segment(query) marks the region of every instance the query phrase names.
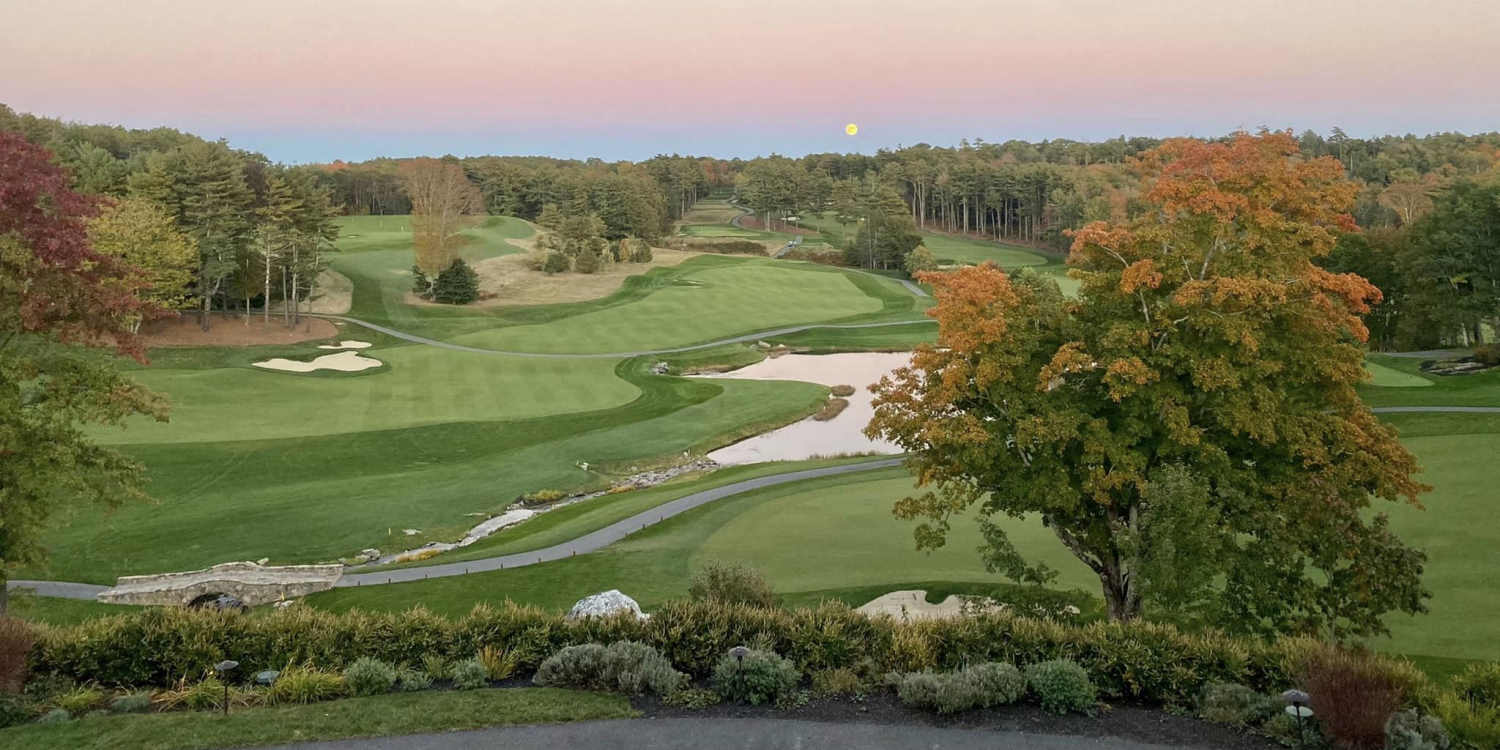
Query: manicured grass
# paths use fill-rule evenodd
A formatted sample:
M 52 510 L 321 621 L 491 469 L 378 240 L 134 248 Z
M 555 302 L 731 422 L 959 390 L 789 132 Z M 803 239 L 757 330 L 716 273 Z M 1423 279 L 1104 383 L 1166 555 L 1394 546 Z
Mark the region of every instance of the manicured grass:
M 567 560 L 509 570 L 412 583 L 333 590 L 307 599 L 317 607 L 403 610 L 416 603 L 446 614 L 462 614 L 478 602 L 510 599 L 556 609 L 568 608 L 580 597 L 617 587 L 649 608 L 685 593 L 693 571 L 710 561 L 743 561 L 761 569 L 776 590 L 784 594 L 861 586 L 907 588 L 906 584 L 933 580 L 992 581 L 975 551 L 981 540 L 975 524 L 958 520 L 948 546 L 932 553 L 916 552 L 911 535 L 912 524 L 892 519 L 890 505 L 913 488 L 903 469 L 896 468 L 772 487 L 726 498 L 656 524 L 606 549 Z M 1064 571 L 1061 587 L 1091 589 L 1096 579 L 1064 550 L 1038 522 L 1006 522 L 1018 547 Z
M 820 328 L 769 338 L 769 343 L 817 352 L 857 351 L 862 350 L 907 351 L 922 343 L 936 343 L 938 327 L 934 322 L 925 324 L 895 325 L 869 328 L 847 329 Z
M 7 614 L 29 622 L 60 626 L 68 626 L 99 617 L 136 612 L 138 607 L 127 605 L 108 604 L 95 601 L 36 596 L 26 591 L 13 591 L 9 593 Z
M 1367 364 L 1377 376 L 1374 382 L 1360 386 L 1361 396 L 1372 406 L 1417 405 L 1476 406 L 1500 406 L 1500 368 L 1470 375 L 1452 376 L 1425 375 L 1420 371 L 1421 359 L 1370 354 L 1367 359 Z M 1431 387 L 1389 387 L 1398 376 L 1403 376 L 1401 382 L 1410 382 L 1411 377 L 1431 382 Z M 1389 371 L 1381 375 L 1381 370 Z
M 640 394 L 634 386 L 614 376 L 615 361 L 607 359 L 569 360 L 509 357 L 448 350 L 424 345 L 407 344 L 363 349 L 360 355 L 386 363 L 384 368 L 356 373 L 285 373 L 248 366 L 261 357 L 248 351 L 237 365 L 202 369 L 153 367 L 135 375 L 140 382 L 171 397 L 173 408 L 169 424 L 142 418 L 131 421 L 126 429 L 100 432 L 99 440 L 109 443 L 171 443 L 299 437 L 399 428 L 446 422 L 509 420 L 610 408 L 626 404 Z M 301 347 L 300 360 L 332 353 L 310 343 Z
M 638 717 L 625 696 L 548 688 L 523 688 L 462 691 L 428 691 L 346 699 L 306 705 L 242 709 L 225 716 L 212 712 L 181 712 L 93 717 L 55 725 L 29 725 L 0 730 L 0 747 L 35 750 L 179 750 L 252 746 L 348 738 L 389 736 L 513 725 Z
M 1364 365 L 1371 377 L 1369 385 L 1377 387 L 1391 388 L 1430 387 L 1434 385 L 1432 380 L 1421 375 L 1410 373 L 1367 360 Z
M 341 217 L 336 221 L 340 229 L 339 250 L 346 253 L 357 253 L 384 250 L 412 250 L 410 215 L 368 215 Z M 478 246 L 498 246 L 508 239 L 526 239 L 536 232 L 529 223 L 516 217 L 486 216 L 481 219 L 479 224 L 463 232 L 466 252 Z
M 599 469 L 613 467 L 628 475 L 630 464 L 706 449 L 810 414 L 826 397 L 827 389 L 813 384 L 765 381 L 699 380 L 647 375 L 648 359 L 619 364 L 615 377 L 642 392 L 633 402 L 609 409 L 508 421 L 455 421 L 430 425 L 293 438 L 124 445 L 126 452 L 145 463 L 155 504 L 132 504 L 106 515 L 91 509 L 60 517 L 47 537 L 51 563 L 15 577 L 112 583 L 117 575 L 192 569 L 229 560 L 269 558 L 276 563 L 316 562 L 350 555 L 367 546 L 396 551 L 434 540 L 453 540 L 480 520 L 468 514 L 498 511 L 526 491 L 606 486 L 614 480 Z M 423 533 L 405 537 L 407 527 Z
M 744 261 L 728 266 L 683 269 L 673 283 L 629 304 L 586 312 L 542 324 L 497 328 L 455 337 L 454 342 L 478 347 L 526 352 L 616 352 L 687 345 L 775 327 L 847 319 L 882 312 L 882 301 L 864 292 L 849 274 L 808 265 L 790 265 L 762 259 Z

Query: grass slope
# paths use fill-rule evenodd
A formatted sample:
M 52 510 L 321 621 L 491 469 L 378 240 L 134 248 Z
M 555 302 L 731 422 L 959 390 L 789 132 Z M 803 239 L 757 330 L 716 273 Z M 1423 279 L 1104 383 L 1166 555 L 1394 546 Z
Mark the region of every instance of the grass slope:
M 57 725 L 28 725 L 0 730 L 0 747 L 34 750 L 180 750 L 253 746 L 362 737 L 377 737 L 514 725 L 638 717 L 625 696 L 548 688 L 467 690 L 463 691 L 428 691 L 346 699 L 306 705 L 242 709 L 225 716 L 211 712 L 180 712 L 92 717 Z
M 1375 375 L 1374 381 L 1360 387 L 1361 396 L 1372 406 L 1417 405 L 1478 406 L 1500 406 L 1500 368 L 1472 375 L 1452 376 L 1432 376 L 1421 373 L 1421 359 L 1370 354 L 1366 362 Z M 1431 387 L 1388 387 L 1397 383 L 1398 376 L 1400 383 L 1414 385 L 1416 379 L 1429 382 Z

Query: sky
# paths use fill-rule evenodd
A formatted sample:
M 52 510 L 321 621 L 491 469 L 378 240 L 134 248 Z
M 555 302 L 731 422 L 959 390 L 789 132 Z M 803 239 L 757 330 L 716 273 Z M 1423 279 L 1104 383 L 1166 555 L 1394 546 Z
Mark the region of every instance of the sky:
M 292 163 L 418 155 L 534 154 L 640 160 L 662 152 L 745 158 L 769 153 L 866 152 L 903 145 L 1055 138 L 1096 140 L 1117 136 L 1219 135 L 1239 128 L 1343 129 L 1352 135 L 1500 131 L 1500 3 L 1495 0 L 933 0 L 418 0 L 0 0 L 0 101 L 18 111 L 133 127 L 171 126 Z

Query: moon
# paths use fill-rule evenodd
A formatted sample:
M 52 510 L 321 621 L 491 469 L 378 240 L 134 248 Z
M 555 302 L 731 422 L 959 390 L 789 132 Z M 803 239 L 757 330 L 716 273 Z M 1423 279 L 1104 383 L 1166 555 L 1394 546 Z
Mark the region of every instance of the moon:
M 848 123 L 845 128 L 846 134 L 850 136 L 856 135 L 858 132 L 858 126 L 854 123 Z

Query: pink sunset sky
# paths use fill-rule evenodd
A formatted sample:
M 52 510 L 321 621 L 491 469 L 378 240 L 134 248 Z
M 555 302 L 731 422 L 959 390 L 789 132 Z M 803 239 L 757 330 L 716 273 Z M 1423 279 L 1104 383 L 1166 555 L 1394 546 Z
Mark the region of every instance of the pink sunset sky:
M 742 156 L 864 150 L 923 142 L 947 146 L 961 139 L 1100 139 L 1121 135 L 1212 135 L 1259 126 L 1327 131 L 1337 124 L 1352 135 L 1500 130 L 1500 3 L 1495 0 L 1135 0 L 755 0 L 574 0 L 521 3 L 505 0 L 8 0 L 0 19 L 0 101 L 19 111 L 137 127 L 174 126 L 291 162 L 428 154 L 524 154 L 637 159 L 664 152 Z M 859 123 L 859 136 L 843 135 L 845 122 Z

